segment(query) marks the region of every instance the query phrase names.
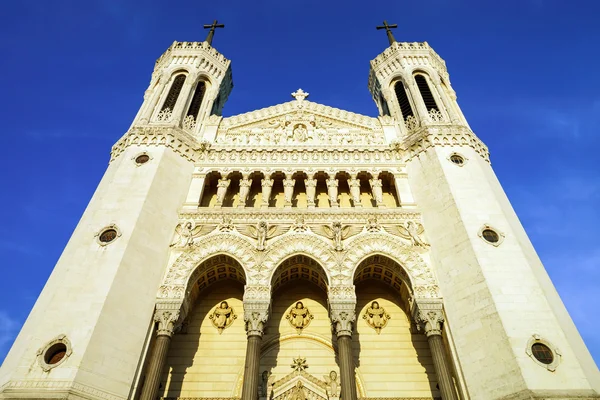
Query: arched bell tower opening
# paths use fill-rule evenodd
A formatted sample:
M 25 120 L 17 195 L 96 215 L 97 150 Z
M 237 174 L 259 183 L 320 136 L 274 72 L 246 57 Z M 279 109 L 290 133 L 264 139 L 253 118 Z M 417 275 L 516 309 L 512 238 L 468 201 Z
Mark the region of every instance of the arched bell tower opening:
M 332 371 L 339 372 L 334 349 L 335 341 L 332 336 L 327 304 L 327 293 L 329 285 L 329 279 L 323 267 L 313 258 L 305 255 L 298 254 L 285 259 L 276 269 L 271 279 L 272 294 L 271 313 L 263 339 L 260 364 L 261 383 L 259 387 L 259 398 L 267 398 L 267 388 L 272 392 L 270 399 L 284 399 L 293 388 L 285 386 L 290 379 L 302 380 L 305 390 L 312 391 L 315 398 L 326 398 L 324 388 L 318 389 L 319 384 L 310 390 L 310 382 L 315 382 Z
M 232 383 L 240 380 L 243 370 L 246 347 L 246 338 L 243 314 L 243 295 L 246 275 L 240 263 L 229 255 L 218 254 L 201 263 L 192 273 L 188 281 L 185 300 L 181 312 L 182 323 L 173 335 L 161 381 L 160 397 L 210 397 L 221 398 L 236 397 L 232 390 Z
M 359 376 L 364 383 L 363 391 L 368 398 L 384 397 L 384 393 L 392 392 L 403 398 L 436 398 L 440 396 L 437 386 L 437 381 L 432 358 L 425 335 L 417 331 L 412 321 L 410 308 L 413 294 L 411 281 L 405 269 L 395 261 L 386 256 L 375 254 L 363 260 L 356 269 L 354 279 L 357 300 L 356 313 L 356 325 L 353 343 L 355 362 Z M 378 382 L 386 382 L 385 388 Z

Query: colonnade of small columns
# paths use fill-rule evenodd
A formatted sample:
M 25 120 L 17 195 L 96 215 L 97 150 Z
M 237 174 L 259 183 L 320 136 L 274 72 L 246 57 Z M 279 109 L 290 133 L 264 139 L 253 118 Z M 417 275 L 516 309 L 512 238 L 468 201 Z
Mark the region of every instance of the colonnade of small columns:
M 216 207 L 259 208 L 279 207 L 284 208 L 305 208 L 374 207 L 378 208 L 393 207 L 414 203 L 406 175 L 395 175 L 387 171 L 376 172 L 362 171 L 357 172 L 335 171 L 326 171 L 308 172 L 295 170 L 267 172 L 260 171 L 244 172 L 235 171 L 231 172 L 214 171 L 203 174 L 194 174 L 186 202 L 186 206 Z

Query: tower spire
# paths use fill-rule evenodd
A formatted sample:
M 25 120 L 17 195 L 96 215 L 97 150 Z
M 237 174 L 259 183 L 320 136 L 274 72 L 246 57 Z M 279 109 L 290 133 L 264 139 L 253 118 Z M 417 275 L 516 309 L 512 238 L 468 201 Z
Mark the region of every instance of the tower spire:
M 388 25 L 387 21 L 385 19 L 383 22 L 383 26 L 377 26 L 376 28 L 377 30 L 384 29 L 386 30 L 387 35 L 390 45 L 391 45 L 396 41 L 391 31 L 391 29 L 397 28 L 397 24 Z
M 215 19 L 212 24 L 206 24 L 204 25 L 204 29 L 210 29 L 206 39 L 205 40 L 208 44 L 212 46 L 212 40 L 214 36 L 215 29 L 218 28 L 223 28 L 226 26 L 223 24 L 219 24 L 217 20 Z

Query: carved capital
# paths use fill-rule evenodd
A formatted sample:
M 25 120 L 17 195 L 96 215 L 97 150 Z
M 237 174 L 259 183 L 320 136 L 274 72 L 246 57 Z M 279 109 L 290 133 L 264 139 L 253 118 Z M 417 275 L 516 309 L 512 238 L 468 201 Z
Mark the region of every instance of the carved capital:
M 352 336 L 353 327 L 356 319 L 355 308 L 357 303 L 355 301 L 336 302 L 334 303 L 330 302 L 330 315 L 333 328 L 334 331 L 338 337 L 343 336 Z
M 179 309 L 157 309 L 154 316 L 154 321 L 158 323 L 157 331 L 156 333 L 158 337 L 162 335 L 171 337 L 173 335 L 176 324 L 179 319 L 180 313 Z
M 244 318 L 246 330 L 248 336 L 262 336 L 269 316 L 271 290 L 271 286 L 251 285 L 246 285 L 244 293 L 243 306 L 244 304 Z
M 443 306 L 441 300 L 435 300 L 433 301 L 416 301 L 413 305 L 412 313 L 418 329 L 424 332 L 428 337 L 434 335 L 442 335 L 442 328 L 444 320 Z

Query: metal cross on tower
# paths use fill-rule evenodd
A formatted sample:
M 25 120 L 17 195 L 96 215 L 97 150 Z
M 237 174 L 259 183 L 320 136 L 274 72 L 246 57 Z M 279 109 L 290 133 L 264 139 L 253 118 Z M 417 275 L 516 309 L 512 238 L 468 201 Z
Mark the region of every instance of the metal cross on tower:
M 377 25 L 376 30 L 385 29 L 387 34 L 390 45 L 391 45 L 396 41 L 391 31 L 391 29 L 397 28 L 399 26 L 396 24 L 388 25 L 387 21 L 385 19 L 383 22 L 383 26 L 378 26 Z
M 226 26 L 223 24 L 218 24 L 218 20 L 214 20 L 212 24 L 209 25 L 207 24 L 204 25 L 204 29 L 210 29 L 206 39 L 204 40 L 210 45 L 212 45 L 212 41 L 214 34 L 216 28 L 223 28 Z

